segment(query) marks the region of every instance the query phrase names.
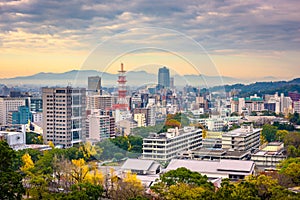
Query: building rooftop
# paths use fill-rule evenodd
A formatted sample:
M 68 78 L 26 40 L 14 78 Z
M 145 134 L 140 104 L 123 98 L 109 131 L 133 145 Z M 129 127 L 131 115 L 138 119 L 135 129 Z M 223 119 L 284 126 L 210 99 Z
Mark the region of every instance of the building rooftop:
M 257 128 L 253 128 L 253 126 L 251 125 L 245 125 L 240 128 L 230 131 L 226 133 L 223 133 L 222 137 L 223 136 L 236 137 L 241 136 L 245 136 L 250 135 L 254 133 L 256 133 L 262 130 L 263 129 Z
M 183 167 L 195 172 L 212 174 L 220 174 L 224 173 L 226 174 L 231 171 L 233 171 L 237 174 L 242 175 L 249 175 L 253 170 L 255 165 L 253 161 L 237 160 L 226 160 L 212 161 L 200 160 L 202 161 L 194 160 L 181 160 L 173 159 L 168 166 L 167 165 L 166 171 L 175 170 L 178 168 Z
M 192 132 L 200 130 L 192 126 L 188 126 L 180 129 L 176 128 L 178 127 L 174 128 L 169 128 L 167 132 L 163 133 L 150 133 L 148 137 L 147 138 L 143 138 L 145 139 L 149 138 L 150 139 L 164 139 L 173 138 L 177 136 L 183 135 L 183 134 Z
M 123 165 L 122 165 L 121 169 L 124 170 L 133 170 L 146 171 L 150 170 L 155 167 L 157 168 L 159 164 L 154 161 L 154 160 L 136 159 L 127 159 Z

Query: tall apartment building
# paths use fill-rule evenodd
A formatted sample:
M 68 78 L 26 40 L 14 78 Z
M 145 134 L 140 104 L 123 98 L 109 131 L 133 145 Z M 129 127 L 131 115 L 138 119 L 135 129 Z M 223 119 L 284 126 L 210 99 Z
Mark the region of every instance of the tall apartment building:
M 8 125 L 9 113 L 14 111 L 18 111 L 19 106 L 24 106 L 25 104 L 25 99 L 23 98 L 18 98 L 6 97 L 2 97 L 4 98 L 0 98 L 0 125 Z
M 261 129 L 254 129 L 252 124 L 250 125 L 243 125 L 241 128 L 230 131 L 226 133 L 223 133 L 222 138 L 222 148 L 225 149 L 231 149 L 237 151 L 252 151 L 259 148 L 260 143 L 260 135 Z
M 112 117 L 108 115 L 107 115 L 92 114 L 88 116 L 88 127 L 89 129 L 87 139 L 91 139 L 94 140 L 99 141 L 103 139 L 110 138 L 114 138 L 115 136 L 115 119 Z
M 86 109 L 86 90 L 82 88 L 60 87 L 62 88 L 42 88 L 43 108 L 43 118 L 44 142 L 47 143 L 51 141 L 56 145 L 61 145 L 66 148 L 73 146 L 73 144 L 85 141 L 85 137 L 86 131 L 85 132 Z
M 180 152 L 184 151 L 193 150 L 202 147 L 202 129 L 197 129 L 194 127 L 185 127 L 182 129 L 168 129 L 168 132 L 159 134 L 153 133 L 148 137 L 143 139 L 143 150 L 142 159 L 151 159 L 162 162 L 166 162 L 176 157 Z

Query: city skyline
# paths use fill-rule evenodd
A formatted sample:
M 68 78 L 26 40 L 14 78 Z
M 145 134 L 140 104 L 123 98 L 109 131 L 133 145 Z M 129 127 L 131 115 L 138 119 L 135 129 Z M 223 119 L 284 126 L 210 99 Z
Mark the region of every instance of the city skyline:
M 205 4 L 200 1 L 195 1 L 184 4 L 179 1 L 150 3 L 146 1 L 132 1 L 126 5 L 116 1 L 105 2 L 98 4 L 93 1 L 74 1 L 62 2 L 53 0 L 45 2 L 41 2 L 33 0 L 22 0 L 1 2 L 0 39 L 1 78 L 7 78 L 31 75 L 40 72 L 63 72 L 75 69 L 96 69 L 108 67 L 106 59 L 115 64 L 106 71 L 111 72 L 116 71 L 119 65 L 120 59 L 127 65 L 129 70 L 151 63 L 165 65 L 177 72 L 189 66 L 183 59 L 189 61 L 194 59 L 193 64 L 200 68 L 199 72 L 203 74 L 229 76 L 238 78 L 274 76 L 279 78 L 290 79 L 300 76 L 298 60 L 300 53 L 299 42 L 300 18 L 297 12 L 300 6 L 299 2 L 290 0 L 285 2 L 269 1 L 259 1 L 243 2 L 239 1 L 219 2 L 215 1 Z M 97 65 L 83 65 L 96 48 L 115 38 L 119 39 L 109 48 L 99 48 L 97 54 L 100 61 Z M 145 52 L 141 50 L 136 51 L 138 42 L 144 48 L 154 47 L 151 51 Z M 205 58 L 201 59 L 195 45 L 199 45 Z M 184 74 L 196 74 L 191 68 L 182 72 Z M 207 71 L 211 66 L 216 69 Z M 133 30 L 139 28 L 138 33 Z M 129 48 L 130 52 L 123 52 Z M 122 45 L 121 51 L 117 50 Z M 146 27 L 152 27 L 151 31 Z M 188 38 L 191 43 L 187 43 Z

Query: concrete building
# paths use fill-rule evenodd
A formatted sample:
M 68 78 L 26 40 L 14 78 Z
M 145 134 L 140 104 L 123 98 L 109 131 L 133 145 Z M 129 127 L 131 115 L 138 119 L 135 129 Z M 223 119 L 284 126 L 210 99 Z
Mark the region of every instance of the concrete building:
M 158 85 L 163 87 L 168 88 L 170 87 L 170 73 L 168 68 L 164 67 L 162 68 L 160 68 L 158 72 Z
M 237 151 L 250 151 L 252 152 L 258 148 L 260 144 L 260 135 L 261 129 L 254 129 L 252 124 L 250 125 L 242 125 L 242 127 L 238 129 L 224 133 L 223 132 L 222 139 L 222 148 L 225 149 L 231 149 Z
M 260 167 L 261 168 L 276 168 L 277 165 L 280 164 L 281 161 L 287 158 L 287 157 L 284 152 L 284 144 L 280 142 L 271 142 L 265 147 L 261 150 L 256 152 L 251 155 L 251 160 L 255 162 L 256 166 Z
M 7 142 L 9 146 L 15 150 L 17 150 L 24 149 L 25 147 L 26 142 L 25 131 L 26 130 L 23 130 L 24 132 L 16 132 L 0 131 L 0 140 L 3 140 Z
M 101 139 L 114 138 L 115 136 L 115 122 L 114 118 L 107 115 L 92 114 L 88 116 L 88 125 L 89 133 L 87 137 L 87 139 L 90 139 L 98 141 L 103 140 Z
M 144 113 L 136 113 L 138 114 L 134 114 L 134 121 L 138 122 L 137 123 L 137 127 L 145 127 L 146 125 L 146 118 Z
M 132 129 L 133 129 L 137 127 L 137 122 L 132 119 L 123 119 L 125 120 L 121 120 L 117 123 L 117 127 L 119 131 L 120 129 L 120 134 L 123 135 L 130 135 L 132 133 Z
M 18 111 L 19 106 L 24 106 L 25 104 L 25 100 L 24 98 L 20 98 L 2 97 L 4 98 L 0 98 L 0 125 L 7 125 L 8 123 L 9 113 L 14 111 Z
M 294 112 L 300 113 L 300 101 L 294 101 L 293 104 L 294 108 Z
M 89 93 L 93 93 L 102 94 L 101 89 L 101 77 L 97 76 L 90 76 L 92 77 L 88 77 L 88 91 Z
M 184 167 L 194 172 L 197 172 L 207 176 L 209 179 L 218 178 L 228 178 L 232 180 L 236 180 L 243 179 L 247 176 L 254 174 L 255 163 L 253 161 L 237 160 L 220 160 L 216 161 L 192 160 L 181 160 L 173 159 L 169 164 L 166 169 L 165 171 L 175 170 L 181 167 Z
M 26 100 L 26 106 L 29 107 L 30 111 L 33 112 L 42 112 L 43 110 L 43 104 L 42 97 L 27 97 Z
M 111 109 L 112 105 L 112 96 L 108 95 L 88 95 L 87 98 L 87 110 L 99 109 L 106 110 Z
M 134 116 L 136 114 L 144 114 L 145 118 L 146 122 L 145 120 L 146 124 L 144 125 L 149 126 L 154 126 L 155 124 L 155 108 L 156 107 L 152 106 L 148 108 L 137 108 L 133 110 L 133 111 Z
M 85 141 L 86 129 L 85 131 L 86 111 L 86 90 L 82 88 L 63 87 L 61 88 L 42 88 L 43 106 L 43 118 L 44 142 L 47 144 L 50 140 L 56 145 L 60 145 L 66 148 L 72 147 L 74 143 L 79 143 Z
M 32 120 L 32 114 L 27 106 L 19 106 L 18 111 L 13 111 L 9 113 L 9 117 L 8 122 L 10 124 L 27 124 L 29 119 L 31 122 Z
M 153 160 L 137 159 L 130 159 L 129 157 L 121 167 L 121 171 L 126 172 L 131 172 L 138 175 L 152 175 L 157 174 L 161 172 L 161 165 L 157 162 Z
M 243 98 L 232 98 L 230 102 L 231 110 L 232 114 L 234 112 L 241 114 L 242 113 L 245 106 L 245 99 Z
M 283 93 L 280 94 L 280 97 L 277 92 L 273 95 L 265 95 L 265 103 L 267 103 L 268 109 L 270 109 L 276 113 L 278 114 L 281 113 L 287 114 L 290 112 L 292 112 L 292 101 L 291 97 L 285 97 Z
M 168 132 L 159 134 L 155 133 L 152 134 L 148 137 L 143 139 L 143 150 L 142 159 L 151 159 L 162 162 L 166 162 L 176 157 L 180 152 L 184 151 L 193 150 L 198 148 L 202 146 L 202 129 L 197 129 L 194 127 L 185 127 L 182 129 L 168 129 Z

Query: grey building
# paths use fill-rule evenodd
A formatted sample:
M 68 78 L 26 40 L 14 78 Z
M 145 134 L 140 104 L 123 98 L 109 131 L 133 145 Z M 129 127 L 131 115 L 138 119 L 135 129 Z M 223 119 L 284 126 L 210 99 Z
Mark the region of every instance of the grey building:
M 90 76 L 92 77 L 88 77 L 88 91 L 90 92 L 94 92 L 99 94 L 103 93 L 101 91 L 101 77 L 97 76 Z
M 162 68 L 160 68 L 158 74 L 158 85 L 165 87 L 168 87 L 166 88 L 170 87 L 170 73 L 168 68 L 164 67 Z

